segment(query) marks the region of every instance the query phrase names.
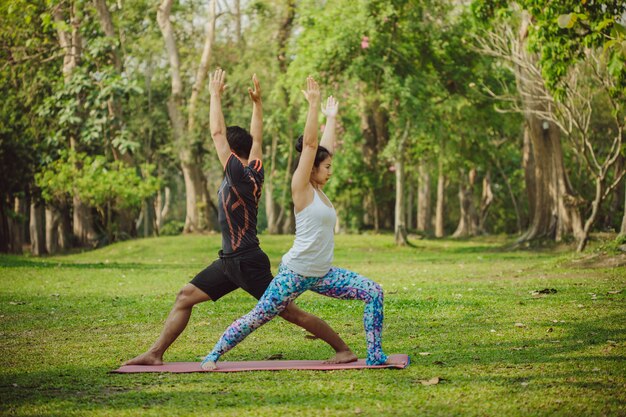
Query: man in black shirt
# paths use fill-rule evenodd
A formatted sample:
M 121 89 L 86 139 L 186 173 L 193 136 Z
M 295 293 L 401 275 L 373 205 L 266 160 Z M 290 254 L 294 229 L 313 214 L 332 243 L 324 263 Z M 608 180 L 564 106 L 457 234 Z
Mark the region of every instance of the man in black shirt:
M 252 76 L 255 90 L 247 89 L 254 105 L 250 133 L 241 127 L 233 126 L 226 128 L 221 106 L 221 96 L 224 90 L 225 72 L 219 69 L 210 76 L 209 88 L 211 93 L 210 112 L 211 135 L 221 164 L 224 168 L 224 179 L 218 192 L 218 217 L 222 232 L 222 249 L 217 260 L 202 271 L 180 290 L 160 335 L 148 351 L 126 362 L 125 365 L 159 365 L 163 363 L 163 354 L 182 332 L 187 325 L 194 305 L 210 300 L 215 301 L 238 288 L 241 288 L 259 300 L 273 278 L 268 257 L 260 248 L 256 230 L 258 209 L 264 177 L 262 159 L 262 104 L 260 88 L 256 75 Z M 336 352 L 335 356 L 328 360 L 329 364 L 355 361 L 357 357 L 331 327 L 321 319 L 298 308 L 292 302 L 280 316 L 303 328 L 328 343 Z

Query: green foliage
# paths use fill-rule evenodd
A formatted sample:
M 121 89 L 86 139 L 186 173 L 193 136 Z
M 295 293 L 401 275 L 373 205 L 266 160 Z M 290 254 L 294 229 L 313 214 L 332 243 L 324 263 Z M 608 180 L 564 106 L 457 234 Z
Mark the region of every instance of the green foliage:
M 120 162 L 107 162 L 104 156 L 90 156 L 84 153 L 76 153 L 71 151 L 62 153 L 59 159 L 47 165 L 36 177 L 37 186 L 41 188 L 44 199 L 49 202 L 60 200 L 75 195 L 96 208 L 103 214 L 109 206 L 122 209 L 129 208 L 138 208 L 144 200 L 155 194 L 161 186 L 161 181 L 151 174 L 155 167 L 148 165 L 143 166 L 141 176 L 135 168 L 128 167 Z
M 178 235 L 182 233 L 184 228 L 184 222 L 175 220 L 171 220 L 163 225 L 159 232 L 160 236 L 171 236 Z

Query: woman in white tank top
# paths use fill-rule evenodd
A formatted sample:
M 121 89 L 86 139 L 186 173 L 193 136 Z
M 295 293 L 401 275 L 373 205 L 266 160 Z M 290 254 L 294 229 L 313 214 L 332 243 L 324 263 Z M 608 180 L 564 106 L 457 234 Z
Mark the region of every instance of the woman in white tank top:
M 381 340 L 383 317 L 383 290 L 378 284 L 354 272 L 332 266 L 334 246 L 334 229 L 336 214 L 333 206 L 322 190 L 332 174 L 332 156 L 335 146 L 335 129 L 338 104 L 331 95 L 322 111 L 328 117 L 320 146 L 317 142 L 318 120 L 318 109 L 320 105 L 320 94 L 318 85 L 312 78 L 307 77 L 307 90 L 303 92 L 309 104 L 304 134 L 298 140 L 296 148 L 301 154 L 297 167 L 292 179 L 292 195 L 294 203 L 296 222 L 296 236 L 292 248 L 283 256 L 278 275 L 273 280 L 253 310 L 230 325 L 210 353 L 202 362 L 203 369 L 215 369 L 217 360 L 240 342 L 249 334 L 279 314 L 304 291 L 311 290 L 323 295 L 343 299 L 358 299 L 365 302 L 364 319 L 367 347 L 367 365 L 381 365 L 387 363 L 387 356 L 383 353 Z M 348 357 L 340 358 L 342 362 L 354 361 L 358 358 L 350 351 Z

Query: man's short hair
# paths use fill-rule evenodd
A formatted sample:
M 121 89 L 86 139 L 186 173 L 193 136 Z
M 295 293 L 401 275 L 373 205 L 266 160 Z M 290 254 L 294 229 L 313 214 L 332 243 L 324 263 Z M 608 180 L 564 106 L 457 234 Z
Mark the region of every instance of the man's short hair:
M 252 144 L 252 137 L 249 132 L 242 128 L 238 126 L 229 126 L 226 130 L 226 137 L 229 144 L 231 150 L 240 158 L 248 160 Z

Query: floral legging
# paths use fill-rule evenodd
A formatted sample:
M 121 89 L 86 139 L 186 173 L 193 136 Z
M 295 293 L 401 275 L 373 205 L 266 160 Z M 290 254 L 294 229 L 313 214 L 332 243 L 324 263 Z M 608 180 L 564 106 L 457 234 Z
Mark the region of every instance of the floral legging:
M 223 334 L 209 355 L 206 356 L 202 363 L 210 361 L 216 362 L 221 356 L 230 350 L 256 329 L 268 322 L 283 311 L 288 305 L 305 291 L 310 290 L 326 296 L 342 299 L 356 299 L 365 301 L 364 318 L 367 346 L 367 355 L 366 364 L 371 365 L 384 364 L 388 357 L 382 352 L 381 338 L 383 319 L 383 292 L 380 285 L 354 272 L 339 268 L 332 267 L 324 277 L 305 277 L 294 272 L 282 264 L 279 267 L 279 274 L 274 278 L 257 304 L 250 312 L 233 322 Z

